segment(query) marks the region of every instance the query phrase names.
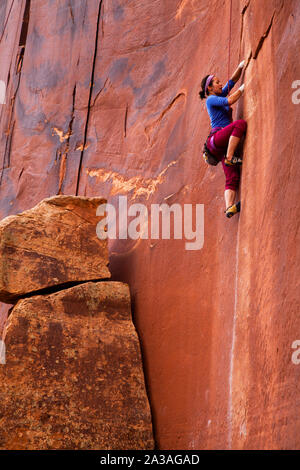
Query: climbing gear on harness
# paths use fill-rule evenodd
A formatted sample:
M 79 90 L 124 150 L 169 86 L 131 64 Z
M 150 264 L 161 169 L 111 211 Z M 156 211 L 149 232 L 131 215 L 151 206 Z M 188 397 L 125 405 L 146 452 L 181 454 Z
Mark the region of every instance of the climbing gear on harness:
M 216 158 L 209 150 L 207 146 L 206 142 L 204 143 L 203 152 L 203 157 L 206 163 L 207 163 L 210 165 L 216 166 L 219 162 Z
M 228 160 L 225 156 L 225 158 L 224 162 L 226 166 L 241 165 L 243 161 L 240 157 L 233 156 L 231 160 Z
M 210 140 L 210 144 L 213 150 L 217 152 L 218 150 L 215 145 L 214 143 L 213 136 L 218 130 L 222 129 L 222 127 L 217 127 L 213 129 L 212 129 L 207 138 L 203 148 L 203 157 L 206 162 L 207 163 L 211 165 L 216 166 L 219 162 L 219 161 L 215 155 L 211 153 L 211 152 L 208 148 L 207 143 L 209 138 L 212 136 L 212 139 Z
M 233 205 L 228 207 L 224 212 L 225 214 L 226 212 L 226 217 L 230 218 L 235 214 L 239 212 L 240 212 L 240 200 L 238 203 L 234 204 Z

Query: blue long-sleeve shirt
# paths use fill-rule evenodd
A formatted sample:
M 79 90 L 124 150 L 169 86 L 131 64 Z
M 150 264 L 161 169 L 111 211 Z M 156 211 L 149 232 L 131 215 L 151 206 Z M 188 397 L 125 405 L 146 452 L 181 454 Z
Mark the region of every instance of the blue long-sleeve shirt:
M 210 119 L 212 128 L 217 127 L 225 127 L 231 123 L 231 116 L 229 112 L 228 98 L 225 97 L 228 95 L 228 82 L 229 84 L 229 91 L 234 87 L 235 83 L 233 80 L 229 80 L 223 88 L 221 95 L 209 95 L 206 100 L 206 105 L 207 109 Z

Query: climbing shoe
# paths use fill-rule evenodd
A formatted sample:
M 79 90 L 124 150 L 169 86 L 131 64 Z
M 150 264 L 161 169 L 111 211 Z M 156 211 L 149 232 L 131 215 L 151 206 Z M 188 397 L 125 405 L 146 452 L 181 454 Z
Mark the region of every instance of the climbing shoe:
M 228 160 L 225 156 L 225 158 L 224 162 L 226 166 L 241 165 L 242 163 L 242 159 L 239 157 L 233 156 L 231 160 Z
M 234 205 L 228 207 L 224 212 L 226 213 L 226 217 L 230 218 L 235 214 L 239 212 L 240 212 L 240 201 L 235 204 L 232 204 Z

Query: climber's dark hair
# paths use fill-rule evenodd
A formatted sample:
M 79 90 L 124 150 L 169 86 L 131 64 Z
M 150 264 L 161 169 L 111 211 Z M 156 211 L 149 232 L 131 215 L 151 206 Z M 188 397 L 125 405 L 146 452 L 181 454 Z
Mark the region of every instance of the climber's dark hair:
M 205 87 L 206 81 L 209 76 L 209 74 L 207 75 L 203 78 L 201 82 L 201 86 L 202 90 L 200 90 L 199 95 L 201 100 L 205 99 L 206 98 L 205 93 Z

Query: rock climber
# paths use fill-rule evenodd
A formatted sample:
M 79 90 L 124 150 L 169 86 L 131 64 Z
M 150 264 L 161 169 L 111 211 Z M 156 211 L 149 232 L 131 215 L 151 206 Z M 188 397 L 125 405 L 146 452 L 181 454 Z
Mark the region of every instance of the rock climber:
M 224 87 L 217 76 L 211 74 L 204 77 L 201 83 L 202 90 L 199 93 L 201 99 L 206 99 L 206 105 L 211 123 L 211 131 L 206 141 L 206 150 L 214 160 L 213 166 L 221 160 L 225 176 L 225 215 L 229 218 L 240 211 L 240 201 L 235 204 L 236 193 L 239 184 L 240 176 L 240 167 L 242 160 L 239 156 L 234 155 L 241 138 L 246 134 L 247 124 L 243 119 L 232 121 L 232 109 L 230 106 L 238 100 L 242 95 L 244 91 L 244 84 L 235 92 L 228 97 L 226 97 L 240 77 L 245 63 L 243 60 L 239 65 L 234 73 Z

